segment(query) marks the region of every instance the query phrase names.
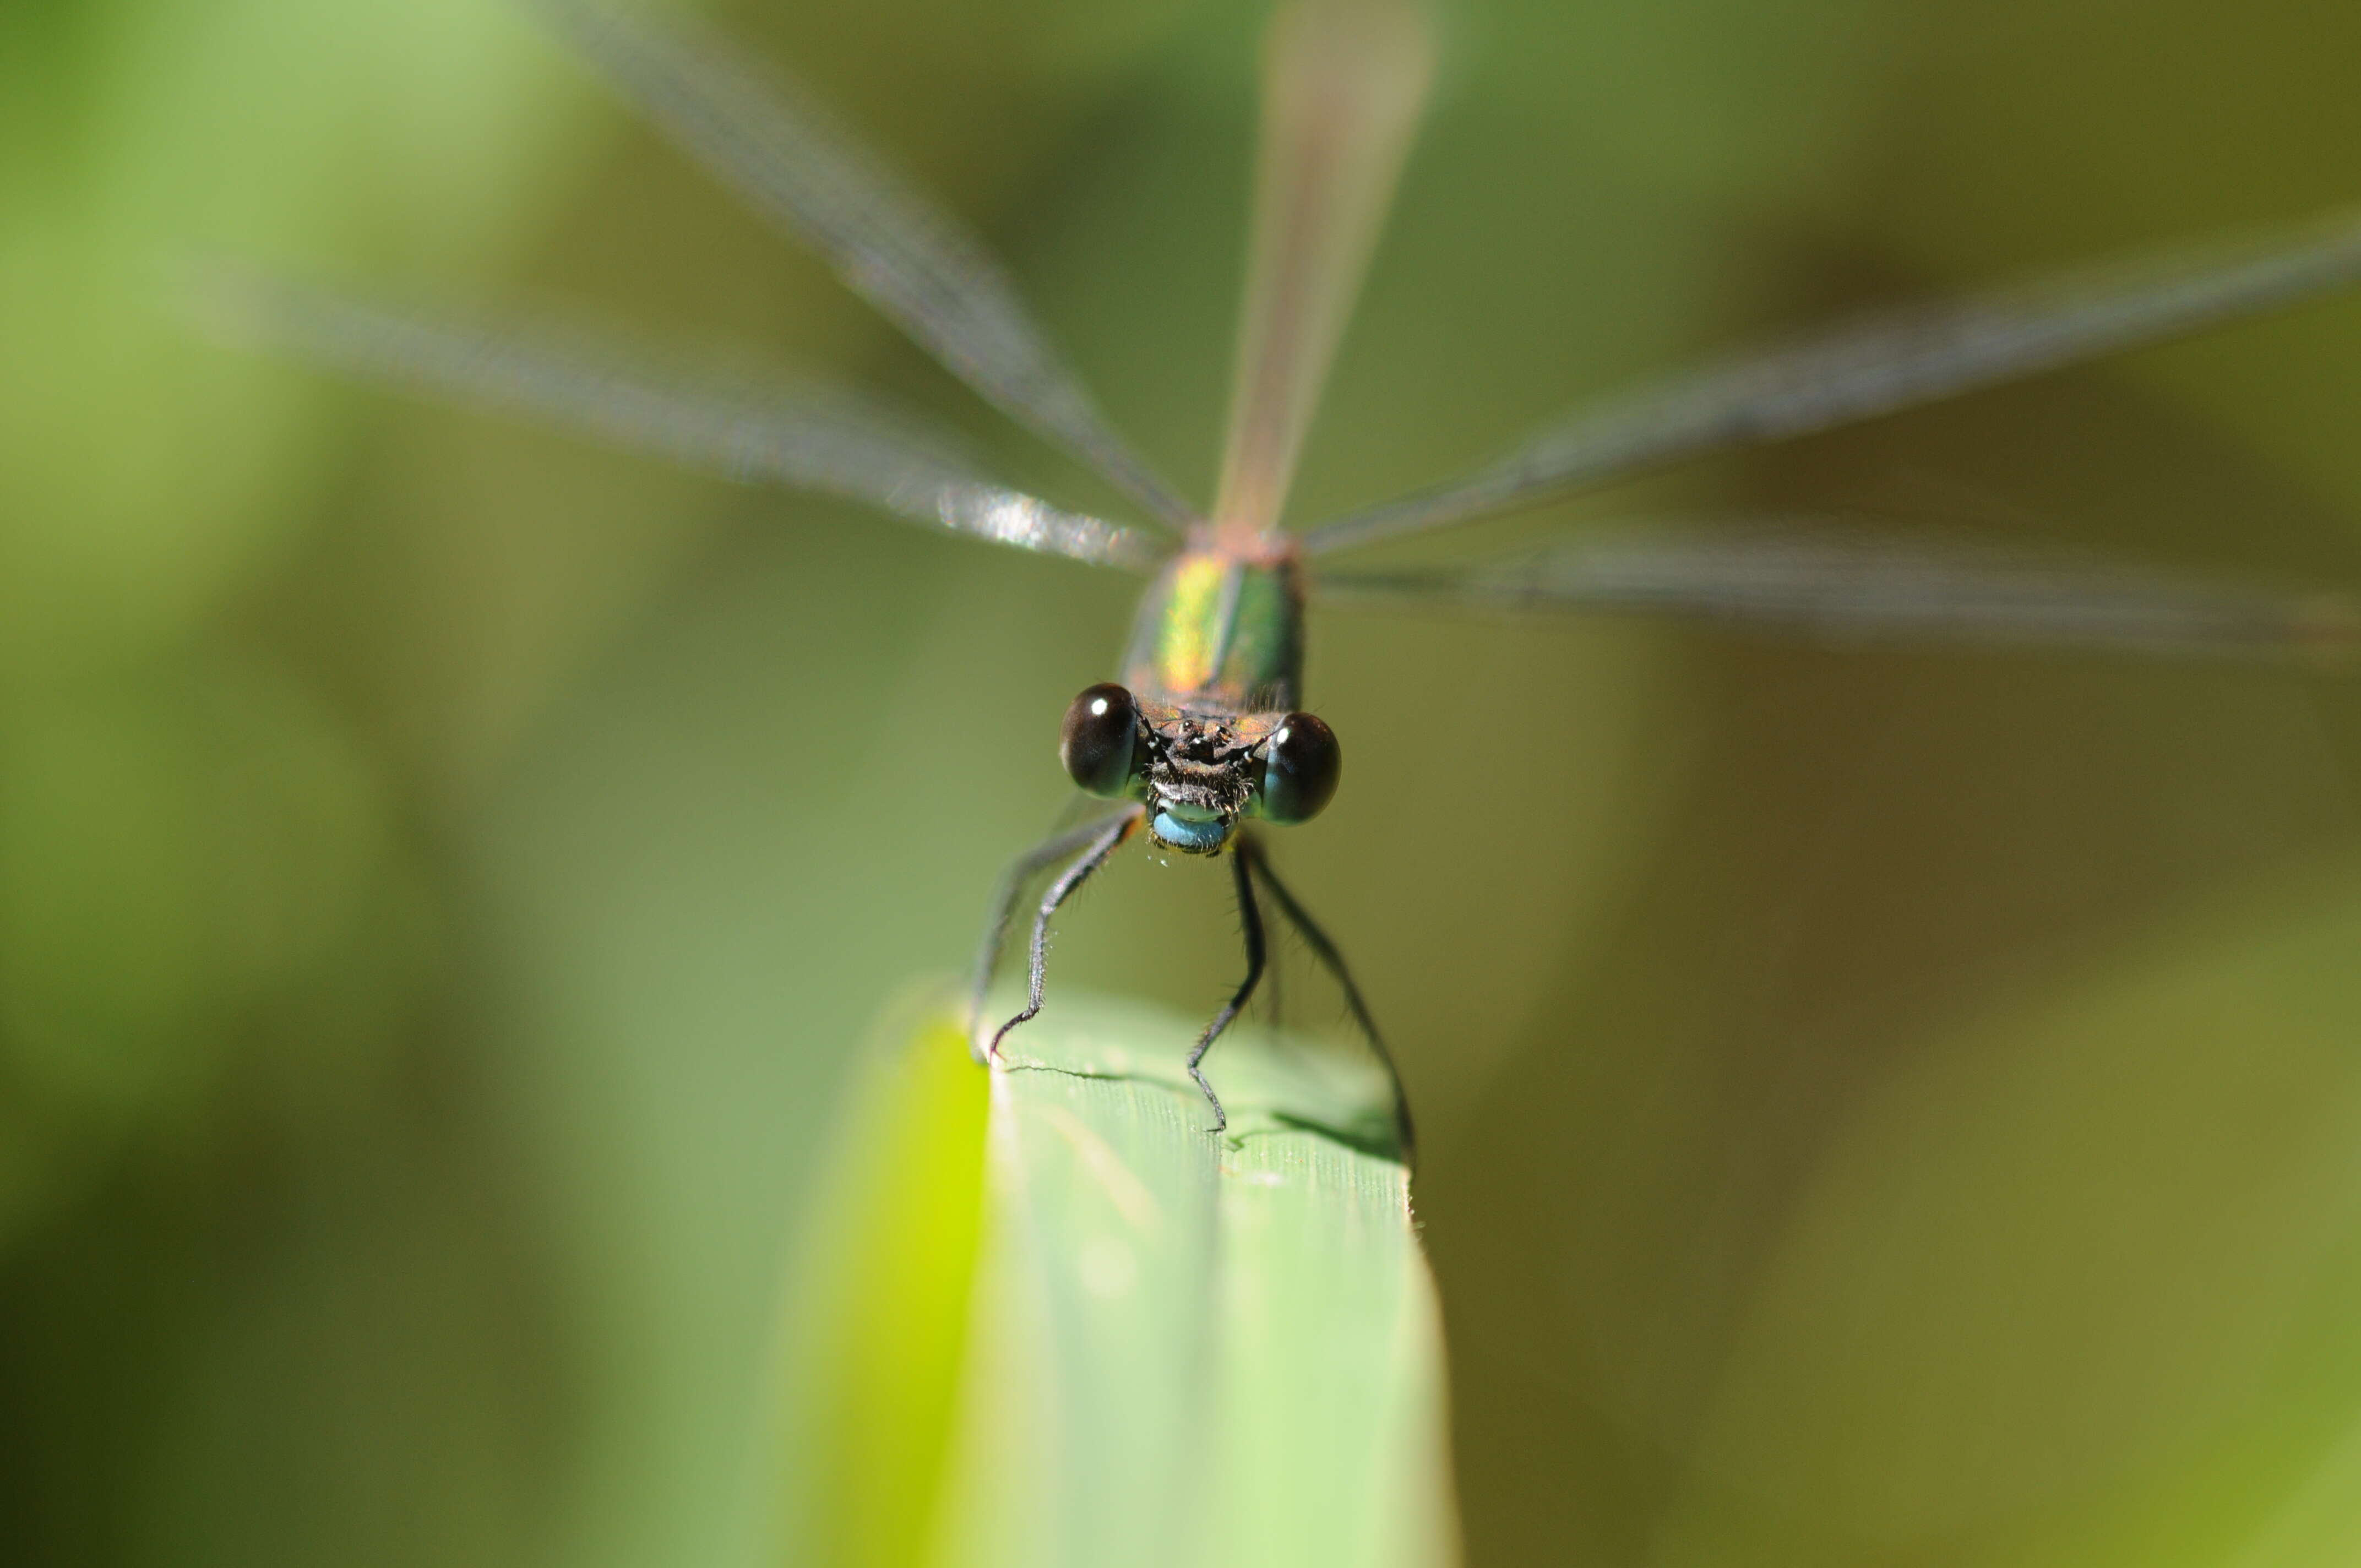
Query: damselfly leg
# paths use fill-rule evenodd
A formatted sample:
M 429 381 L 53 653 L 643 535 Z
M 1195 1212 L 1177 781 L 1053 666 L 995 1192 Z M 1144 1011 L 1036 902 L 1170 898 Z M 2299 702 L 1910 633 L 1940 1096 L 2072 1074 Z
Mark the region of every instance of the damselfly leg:
M 1004 872 L 991 900 L 985 930 L 972 971 L 968 1026 L 972 1054 L 981 1065 L 994 1053 L 997 1034 L 987 1043 L 983 1023 L 989 988 L 1003 954 L 1016 904 L 1026 884 L 1046 869 L 1091 845 L 1122 817 L 1092 820 L 1054 834 L 1025 852 Z
M 1354 1019 L 1387 1076 L 1395 1109 L 1397 1135 L 1401 1154 L 1406 1162 L 1415 1157 L 1415 1132 L 1401 1079 L 1393 1058 L 1354 979 L 1337 947 L 1278 877 L 1259 846 L 1250 836 L 1241 836 L 1236 850 L 1239 862 L 1259 878 L 1282 913 L 1340 987 Z
M 1038 1016 L 1043 1005 L 1049 925 L 1060 907 L 1119 850 L 1145 821 L 1145 807 L 1136 806 L 1109 820 L 1091 826 L 1081 839 L 1087 848 L 1051 884 L 1038 910 L 1029 948 L 1028 999 L 1023 1010 L 998 1028 L 984 1049 L 983 1056 L 997 1059 L 1001 1041 L 1014 1029 Z M 1062 835 L 1029 853 L 1011 870 L 1003 897 L 1013 904 L 1016 886 L 1039 868 L 1070 850 L 1074 835 Z M 1007 923 L 1005 912 L 997 914 L 978 966 L 979 981 L 986 983 Z
M 1247 972 L 1232 997 L 1203 1031 L 1188 1058 L 1188 1071 L 1214 1111 L 1216 1121 L 1211 1131 L 1217 1134 L 1226 1129 L 1226 1113 L 1214 1091 L 1201 1070 L 1201 1063 L 1209 1049 L 1251 999 L 1263 976 L 1267 959 L 1265 936 L 1246 855 L 1243 852 L 1233 855 L 1232 868 L 1247 959 Z

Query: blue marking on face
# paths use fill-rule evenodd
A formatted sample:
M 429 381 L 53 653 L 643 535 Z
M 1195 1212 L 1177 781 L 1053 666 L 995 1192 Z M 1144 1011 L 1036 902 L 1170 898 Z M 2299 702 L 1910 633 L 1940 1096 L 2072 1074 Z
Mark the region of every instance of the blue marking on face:
M 1230 834 L 1230 825 L 1216 817 L 1200 820 L 1178 817 L 1170 809 L 1158 812 L 1150 825 L 1153 835 L 1163 842 L 1187 852 L 1205 853 L 1219 849 Z

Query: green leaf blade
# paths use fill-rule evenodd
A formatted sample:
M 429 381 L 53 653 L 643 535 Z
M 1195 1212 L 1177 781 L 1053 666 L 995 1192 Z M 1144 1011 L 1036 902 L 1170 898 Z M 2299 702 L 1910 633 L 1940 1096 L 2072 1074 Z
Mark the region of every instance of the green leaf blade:
M 931 1500 L 951 1441 L 983 1206 L 974 1175 L 984 1148 L 987 1102 L 984 1085 L 967 1058 L 964 1031 L 940 1017 L 927 1017 L 872 1062 L 855 1099 L 818 1231 L 808 1242 L 808 1288 L 795 1312 L 787 1358 L 785 1510 L 792 1560 L 861 1568 L 901 1568 L 925 1561 L 935 1524 Z
M 931 1505 L 932 1544 L 911 1560 L 967 1568 L 1003 1564 L 1365 1564 L 1415 1568 L 1456 1562 L 1439 1313 L 1411 1214 L 1407 1171 L 1391 1145 L 1392 1110 L 1375 1068 L 1249 1028 L 1224 1038 L 1206 1064 L 1231 1113 L 1224 1135 L 1182 1069 L 1195 1029 L 1187 1020 L 1123 1003 L 1067 997 L 1014 1038 L 1007 1063 L 991 1076 L 990 1133 L 976 1172 L 983 1222 L 953 1436 Z

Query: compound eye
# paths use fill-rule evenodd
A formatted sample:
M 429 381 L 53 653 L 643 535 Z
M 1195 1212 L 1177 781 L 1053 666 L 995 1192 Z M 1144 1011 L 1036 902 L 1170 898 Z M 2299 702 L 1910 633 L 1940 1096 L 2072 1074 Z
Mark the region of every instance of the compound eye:
M 1332 729 L 1314 715 L 1291 712 L 1267 741 L 1261 797 L 1263 816 L 1279 824 L 1301 823 L 1317 815 L 1334 795 L 1341 776 L 1341 751 Z
M 1088 687 L 1075 698 L 1065 715 L 1060 751 L 1060 760 L 1076 784 L 1093 795 L 1109 799 L 1124 795 L 1129 786 L 1139 720 L 1137 704 L 1128 690 L 1111 682 Z

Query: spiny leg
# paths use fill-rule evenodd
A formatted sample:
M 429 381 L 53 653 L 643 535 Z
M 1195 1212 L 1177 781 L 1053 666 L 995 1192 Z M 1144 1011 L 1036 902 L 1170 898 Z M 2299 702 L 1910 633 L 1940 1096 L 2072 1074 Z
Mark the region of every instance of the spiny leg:
M 1212 1131 L 1217 1135 L 1226 1128 L 1226 1114 L 1216 1094 L 1200 1069 L 1200 1063 L 1215 1039 L 1226 1029 L 1253 995 L 1264 973 L 1267 957 L 1264 932 L 1246 856 L 1235 856 L 1232 864 L 1248 964 L 1247 973 L 1231 999 L 1206 1027 L 1188 1059 L 1188 1071 L 1215 1112 L 1216 1123 Z
M 983 1009 L 991 981 L 998 968 L 1017 900 L 1026 883 L 1049 865 L 1069 856 L 1096 839 L 1115 818 L 1100 818 L 1063 830 L 1029 849 L 1007 867 L 993 892 L 985 930 L 972 968 L 970 991 L 969 1031 L 972 1054 L 980 1065 L 987 1060 L 987 1046 L 983 1031 Z
M 1119 849 L 1145 820 L 1145 808 L 1135 806 L 1110 821 L 1092 826 L 1086 839 L 1088 847 L 1056 880 L 1045 895 L 1037 914 L 1029 951 L 1028 1002 L 1023 1010 L 996 1031 L 986 1047 L 986 1057 L 997 1058 L 1001 1041 L 1015 1028 L 1037 1016 L 1043 1004 L 1049 929 L 1056 911 Z M 1051 842 L 1061 847 L 1055 852 L 1045 845 L 1039 853 L 1045 861 L 1066 847 L 1063 839 Z M 996 957 L 997 941 L 991 943 Z M 997 924 L 1005 929 L 1005 918 Z
M 1257 844 L 1242 835 L 1235 849 L 1240 863 L 1259 877 L 1284 915 L 1339 984 L 1349 1009 L 1388 1077 L 1394 1101 L 1398 1136 L 1405 1161 L 1415 1159 L 1415 1134 L 1409 1105 L 1398 1069 L 1339 950 L 1276 875 Z

